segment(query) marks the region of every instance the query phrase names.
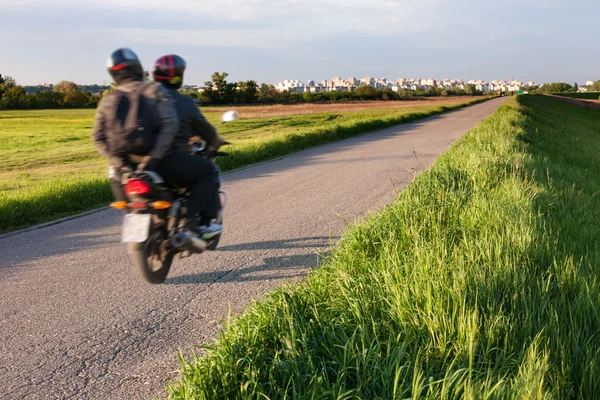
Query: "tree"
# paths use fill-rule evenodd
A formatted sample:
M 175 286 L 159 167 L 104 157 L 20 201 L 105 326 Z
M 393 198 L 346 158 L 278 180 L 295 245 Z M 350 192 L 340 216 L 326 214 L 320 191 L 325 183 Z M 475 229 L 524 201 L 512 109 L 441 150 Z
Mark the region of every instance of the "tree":
M 74 82 L 63 80 L 55 85 L 53 88 L 54 91 L 59 92 L 66 93 L 70 91 L 77 90 L 77 86 Z
M 278 95 L 279 94 L 275 86 L 268 84 L 262 83 L 259 88 L 258 91 L 258 100 L 259 102 L 268 103 L 274 102 L 275 99 Z
M 19 108 L 20 103 L 26 95 L 25 90 L 21 86 L 15 85 L 8 88 L 3 92 L 1 101 L 0 102 L 0 108 L 7 109 L 14 109 Z
M 364 86 L 360 86 L 360 87 L 353 91 L 353 97 L 356 98 L 363 100 L 373 100 L 377 99 L 378 95 L 379 94 L 377 90 L 369 86 L 365 85 Z
M 237 83 L 237 89 L 236 102 L 248 104 L 253 103 L 256 101 L 258 93 L 258 86 L 256 82 L 251 80 L 245 82 L 241 81 Z
M 3 95 L 8 89 L 12 87 L 17 86 L 15 79 L 9 76 L 4 76 L 3 78 L 1 74 L 0 76 L 0 99 L 1 99 Z
M 596 92 L 600 91 L 600 80 L 598 80 L 588 87 L 588 91 L 595 92 Z
M 73 107 L 85 107 L 88 102 L 86 96 L 81 92 L 77 90 L 70 90 L 66 92 L 63 102 L 67 105 Z
M 204 84 L 204 89 L 202 93 L 200 94 L 200 98 L 203 103 L 211 103 L 215 101 L 217 96 L 212 81 L 206 81 Z
M 234 103 L 235 101 L 236 94 L 237 90 L 237 84 L 235 83 L 226 83 L 224 90 L 224 93 L 222 97 L 222 102 L 225 103 Z
M 18 85 L 15 79 L 9 76 L 5 76 L 2 81 L 2 85 L 3 89 L 7 89 Z
M 555 82 L 553 83 L 545 84 L 539 88 L 538 88 L 536 92 L 539 93 L 563 93 L 567 92 L 572 91 L 573 87 L 569 84 L 562 82 Z
M 219 102 L 225 102 L 225 96 L 227 89 L 227 84 L 226 77 L 229 76 L 226 72 L 219 73 L 215 71 L 211 76 L 212 81 L 214 89 L 215 100 Z
M 62 93 L 51 91 L 40 91 L 31 96 L 35 99 L 35 107 L 44 109 L 49 108 L 57 108 L 62 104 L 64 97 Z

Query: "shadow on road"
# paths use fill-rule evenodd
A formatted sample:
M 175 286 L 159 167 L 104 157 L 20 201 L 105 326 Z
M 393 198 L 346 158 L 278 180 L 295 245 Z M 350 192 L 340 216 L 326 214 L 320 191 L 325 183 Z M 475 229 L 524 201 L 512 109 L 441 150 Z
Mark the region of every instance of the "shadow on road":
M 231 268 L 218 271 L 210 271 L 172 277 L 163 283 L 167 285 L 216 283 L 292 279 L 298 278 L 305 275 L 307 271 L 318 267 L 324 257 L 329 255 L 330 251 L 323 252 L 318 250 L 329 248 L 341 237 L 337 236 L 322 236 L 283 240 L 256 242 L 225 246 L 217 251 L 221 252 L 230 251 L 275 250 L 287 249 L 292 250 L 305 249 L 302 254 L 287 254 L 270 257 L 264 257 L 260 265 L 252 265 L 247 267 Z M 245 260 L 241 260 L 240 263 L 251 263 L 255 262 L 252 258 Z
M 321 236 L 317 237 L 311 237 L 290 239 L 244 243 L 220 247 L 216 250 L 220 252 L 229 251 L 254 250 L 279 249 L 310 248 L 319 248 L 331 245 L 339 240 L 341 236 Z

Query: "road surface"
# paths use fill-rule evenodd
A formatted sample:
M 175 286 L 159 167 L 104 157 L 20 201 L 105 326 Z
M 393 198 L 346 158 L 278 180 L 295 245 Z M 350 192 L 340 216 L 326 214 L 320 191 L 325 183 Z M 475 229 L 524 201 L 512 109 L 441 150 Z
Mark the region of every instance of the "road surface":
M 291 156 L 224 175 L 224 188 L 229 194 L 230 201 L 225 213 L 226 230 L 219 251 L 176 261 L 164 285 L 151 285 L 143 282 L 128 257 L 125 245 L 120 243 L 121 212 L 108 210 L 47 227 L 6 236 L 0 239 L 0 387 L 1 398 L 16 399 L 145 399 L 166 397 L 165 378 L 177 379 L 178 362 L 176 352 L 180 348 L 187 354 L 197 345 L 211 342 L 216 336 L 220 323 L 230 310 L 239 311 L 252 299 L 290 280 L 297 280 L 318 263 L 320 253 L 326 252 L 346 229 L 344 219 L 351 222 L 391 202 L 396 192 L 412 180 L 415 172 L 426 168 L 457 139 L 495 111 L 506 99 L 500 98 L 456 111 L 301 152 Z

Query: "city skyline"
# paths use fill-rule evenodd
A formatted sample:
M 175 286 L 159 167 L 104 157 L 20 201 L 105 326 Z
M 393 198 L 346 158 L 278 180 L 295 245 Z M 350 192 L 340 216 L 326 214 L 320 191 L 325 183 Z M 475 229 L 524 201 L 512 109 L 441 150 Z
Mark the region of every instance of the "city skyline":
M 291 78 L 287 78 L 277 82 L 273 81 L 263 82 L 251 78 L 246 80 L 255 80 L 259 85 L 263 83 L 276 86 L 284 81 L 294 81 L 306 84 L 310 82 L 320 83 L 326 81 L 338 79 L 346 80 L 355 78 L 358 82 L 367 78 L 372 78 L 376 80 L 386 80 L 389 82 L 394 82 L 403 79 L 414 81 L 433 80 L 437 82 L 448 81 L 458 81 L 466 83 L 493 82 L 503 82 L 507 84 L 513 81 L 525 84 L 528 86 L 536 86 L 556 82 L 562 82 L 570 84 L 576 83 L 580 86 L 585 86 L 587 82 L 594 82 L 600 79 L 586 79 L 579 82 L 571 82 L 564 80 L 541 82 L 531 80 L 519 79 L 515 79 L 512 75 L 507 79 L 471 79 L 463 77 L 447 77 L 443 78 L 427 76 L 409 77 L 401 77 L 389 79 L 384 76 L 377 76 L 371 75 L 358 78 L 358 75 L 351 76 L 345 79 L 338 75 L 332 78 L 318 79 L 309 78 L 304 80 Z M 111 86 L 110 78 L 100 82 L 74 82 L 79 86 Z M 20 85 L 34 87 L 40 86 L 51 87 L 58 82 L 41 81 L 33 84 L 29 83 L 24 83 L 17 81 Z M 189 82 L 187 79 L 183 86 L 186 87 L 199 87 L 204 85 L 204 83 L 211 80 L 210 76 L 202 82 Z M 241 80 L 231 79 L 229 75 L 226 79 L 229 82 L 238 82 Z M 12 75 L 6 74 L 4 77 Z M 71 79 L 61 79 L 69 81 Z

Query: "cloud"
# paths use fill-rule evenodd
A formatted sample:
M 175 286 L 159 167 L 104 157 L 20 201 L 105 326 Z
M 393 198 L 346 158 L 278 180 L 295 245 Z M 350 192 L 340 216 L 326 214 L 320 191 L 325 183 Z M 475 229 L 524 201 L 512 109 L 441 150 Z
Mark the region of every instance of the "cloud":
M 36 82 L 41 75 L 64 79 L 63 71 L 81 74 L 80 81 L 94 81 L 106 74 L 99 66 L 113 48 L 131 45 L 145 61 L 165 52 L 176 52 L 195 60 L 197 81 L 202 81 L 216 69 L 240 75 L 240 79 L 252 78 L 269 81 L 282 74 L 286 77 L 324 77 L 340 74 L 387 74 L 398 69 L 398 75 L 414 74 L 467 76 L 460 71 L 494 70 L 517 74 L 519 69 L 541 74 L 550 60 L 572 61 L 574 72 L 598 63 L 577 62 L 582 54 L 597 61 L 591 30 L 600 11 L 598 0 L 434 0 L 22 0 L 0 0 L 0 26 L 6 39 L 0 46 L 9 57 L 1 66 L 22 80 Z M 530 64 L 517 68 L 515 60 L 527 60 Z M 554 57 L 575 53 L 577 57 Z M 42 74 L 38 66 L 41 62 L 44 66 Z
M 269 30 L 235 29 L 222 30 L 212 29 L 181 30 L 165 29 L 117 28 L 111 30 L 112 33 L 122 37 L 126 37 L 136 43 L 157 44 L 175 44 L 179 46 L 210 47 L 240 47 L 269 49 L 278 48 L 285 45 L 286 41 L 282 36 L 277 36 L 275 31 Z
M 215 29 L 219 29 L 216 25 L 221 22 L 226 27 L 240 28 L 235 24 L 257 30 L 278 29 L 277 35 L 289 36 L 308 33 L 312 35 L 314 29 L 322 34 L 350 30 L 372 34 L 418 32 L 428 29 L 434 20 L 441 21 L 441 18 L 435 18 L 435 8 L 444 0 L 423 0 L 416 2 L 412 0 L 223 0 L 176 0 L 172 1 L 156 0 L 66 0 L 23 0 L 16 3 L 9 0 L 0 0 L 0 5 L 7 10 L 19 10 L 41 15 L 48 12 L 59 12 L 63 15 L 78 14 L 82 19 L 93 18 L 89 13 L 104 15 L 108 24 L 113 24 L 112 17 L 121 20 L 123 15 L 128 15 L 128 20 L 121 21 L 139 28 L 146 16 L 154 20 L 163 20 L 171 25 L 176 25 L 178 20 L 189 21 L 194 18 L 211 25 Z M 121 25 L 122 29 L 132 26 Z

